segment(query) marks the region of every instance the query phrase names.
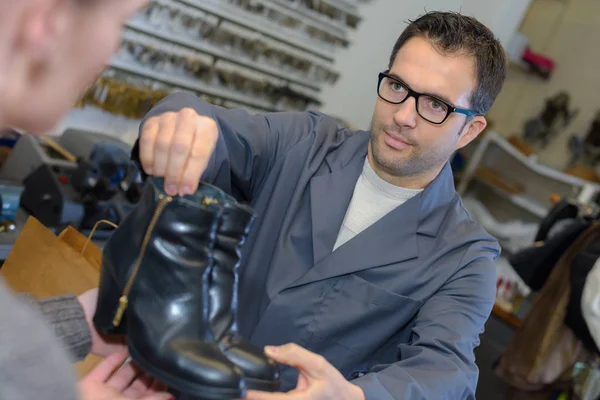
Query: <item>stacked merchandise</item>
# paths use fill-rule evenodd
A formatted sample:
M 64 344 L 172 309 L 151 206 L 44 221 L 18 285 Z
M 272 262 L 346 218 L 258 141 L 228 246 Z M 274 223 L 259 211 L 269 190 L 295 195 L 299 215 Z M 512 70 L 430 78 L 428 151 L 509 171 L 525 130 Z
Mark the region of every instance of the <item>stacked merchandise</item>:
M 186 91 L 202 97 L 212 103 L 227 107 L 241 107 L 253 112 L 264 112 L 288 110 L 304 110 L 320 106 L 319 93 L 324 85 L 335 83 L 340 75 L 333 68 L 335 50 L 349 45 L 349 32 L 358 26 L 360 19 L 357 9 L 358 0 L 155 0 L 147 8 L 127 22 L 120 50 L 103 75 L 81 100 L 79 107 L 92 106 L 117 115 L 138 119 L 161 98 L 172 91 Z

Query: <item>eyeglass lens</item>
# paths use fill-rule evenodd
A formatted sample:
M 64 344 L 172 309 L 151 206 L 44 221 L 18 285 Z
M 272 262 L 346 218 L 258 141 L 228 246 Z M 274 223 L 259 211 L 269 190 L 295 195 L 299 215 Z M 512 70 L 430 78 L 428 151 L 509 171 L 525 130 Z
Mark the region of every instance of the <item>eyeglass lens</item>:
M 448 106 L 437 99 L 426 95 L 422 95 L 418 97 L 417 106 L 417 112 L 425 119 L 435 123 L 441 123 L 446 117 L 448 113 Z M 381 81 L 379 89 L 379 95 L 385 100 L 391 103 L 401 103 L 406 99 L 409 93 L 407 88 L 400 82 L 385 76 Z

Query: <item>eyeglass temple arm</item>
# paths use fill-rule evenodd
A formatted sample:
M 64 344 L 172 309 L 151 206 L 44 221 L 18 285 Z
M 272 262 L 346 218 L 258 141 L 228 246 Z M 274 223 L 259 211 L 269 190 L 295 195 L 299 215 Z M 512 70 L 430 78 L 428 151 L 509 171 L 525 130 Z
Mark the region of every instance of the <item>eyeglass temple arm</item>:
M 472 110 L 464 109 L 455 107 L 453 111 L 457 113 L 463 114 L 470 117 L 479 115 L 476 111 Z

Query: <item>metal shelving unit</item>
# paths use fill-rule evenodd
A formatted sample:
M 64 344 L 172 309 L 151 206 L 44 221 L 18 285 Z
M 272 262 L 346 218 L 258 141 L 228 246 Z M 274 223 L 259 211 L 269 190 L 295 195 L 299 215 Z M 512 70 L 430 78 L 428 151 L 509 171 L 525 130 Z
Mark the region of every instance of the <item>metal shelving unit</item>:
M 251 13 L 231 5 L 224 1 L 212 0 L 170 0 L 190 6 L 215 16 L 225 21 L 229 21 L 238 25 L 263 34 L 274 39 L 295 47 L 304 51 L 315 55 L 332 62 L 334 61 L 333 55 L 334 47 L 311 39 L 307 35 L 303 35 L 299 32 L 279 25 L 266 18 L 260 19 Z
M 596 193 L 600 193 L 600 185 L 579 178 L 538 163 L 534 157 L 527 157 L 496 132 L 490 131 L 481 138 L 460 181 L 457 191 L 463 196 L 471 189 L 473 181 L 480 183 L 485 187 L 493 191 L 497 198 L 504 199 L 517 208 L 540 220 L 545 217 L 551 207 L 550 195 L 555 194 L 566 197 L 575 198 L 584 203 L 588 201 Z M 522 193 L 510 193 L 476 176 L 476 171 L 480 166 L 484 166 L 488 169 L 497 171 L 503 174 L 512 181 L 517 182 L 524 188 Z
M 282 71 L 268 65 L 262 64 L 256 62 L 228 52 L 216 46 L 206 42 L 199 42 L 185 37 L 179 36 L 167 31 L 158 30 L 142 21 L 133 20 L 126 23 L 126 27 L 131 29 L 129 32 L 134 31 L 178 45 L 185 46 L 191 49 L 196 50 L 217 59 L 225 60 L 236 64 L 241 67 L 260 72 L 283 80 L 287 82 L 297 84 L 313 90 L 316 94 L 320 89 L 319 85 L 307 80 L 299 74 Z
M 348 46 L 351 31 L 355 29 L 360 21 L 358 6 L 367 0 L 152 0 L 149 6 L 126 22 L 121 49 L 109 63 L 103 77 L 112 79 L 109 88 L 104 80 L 91 88 L 87 93 L 98 93 L 99 98 L 87 98 L 78 105 L 95 107 L 107 112 L 130 118 L 141 118 L 142 110 L 133 111 L 127 104 L 144 104 L 155 99 L 145 94 L 158 89 L 162 96 L 172 91 L 182 90 L 196 94 L 216 104 L 228 107 L 242 107 L 251 112 L 264 112 L 311 109 L 321 105 L 320 96 L 322 88 L 337 81 L 340 73 L 334 69 L 335 52 L 339 48 Z M 114 98 L 124 91 L 133 94 L 131 100 L 124 101 L 126 109 L 116 108 Z M 111 104 L 105 106 L 102 93 L 111 93 Z
M 347 35 L 346 32 L 347 26 L 344 22 L 340 20 L 336 20 L 312 10 L 302 6 L 297 2 L 293 2 L 289 0 L 268 0 L 272 3 L 278 4 L 286 8 L 294 11 L 302 17 L 312 20 L 317 21 L 323 24 L 331 26 L 330 29 L 334 29 L 343 32 L 338 34 L 343 36 L 341 38 L 345 39 Z M 359 20 L 361 19 L 358 16 L 355 17 Z M 356 16 L 353 13 L 352 16 Z
M 537 201 L 530 197 L 526 195 L 520 194 L 515 194 L 509 193 L 486 181 L 475 177 L 474 179 L 481 183 L 493 191 L 497 195 L 504 199 L 508 200 L 515 205 L 527 211 L 535 216 L 539 218 L 543 218 L 547 214 L 549 210 L 546 206 L 541 204 Z
M 182 77 L 174 76 L 170 74 L 151 70 L 138 65 L 117 60 L 113 60 L 109 63 L 109 67 L 143 77 L 152 79 L 174 87 L 210 95 L 226 100 L 234 101 L 240 104 L 247 105 L 266 111 L 282 111 L 283 109 L 275 107 L 268 103 L 260 101 L 250 97 L 239 94 L 233 91 L 217 88 L 204 84 L 192 79 Z
M 306 25 L 323 31 L 343 41 L 347 46 L 348 42 L 348 37 L 346 29 L 335 22 L 325 20 L 317 13 L 312 12 L 312 10 L 305 8 L 297 8 L 289 7 L 289 3 L 277 2 L 270 0 L 258 0 L 256 1 L 266 7 L 298 20 Z

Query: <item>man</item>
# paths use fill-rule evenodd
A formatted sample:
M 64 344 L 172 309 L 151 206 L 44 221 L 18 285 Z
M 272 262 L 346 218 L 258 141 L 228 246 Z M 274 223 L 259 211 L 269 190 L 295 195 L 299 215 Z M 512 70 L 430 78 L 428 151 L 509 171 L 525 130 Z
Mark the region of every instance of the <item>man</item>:
M 258 346 L 294 343 L 265 349 L 271 357 L 293 368 L 282 369 L 282 386 L 291 392 L 274 394 L 249 392 L 248 399 L 453 399 L 474 398 L 478 374 L 473 352 L 495 299 L 495 259 L 499 253 L 498 243 L 468 217 L 455 190 L 448 161 L 453 152 L 475 139 L 486 127 L 485 115 L 500 91 L 506 74 L 506 58 L 502 47 L 489 30 L 476 20 L 456 13 L 431 12 L 410 23 L 393 48 L 388 70 L 379 76 L 378 95 L 370 132 L 351 132 L 338 126 L 332 118 L 314 112 L 292 112 L 251 116 L 242 111 L 216 108 L 189 94 L 175 94 L 158 104 L 142 123 L 138 157 L 146 173 L 165 177 L 169 194 L 193 193 L 201 177 L 254 206 L 259 217 L 244 249 L 241 279 L 239 321 L 242 333 Z
M 15 127 L 38 134 L 50 130 L 75 102 L 85 88 L 91 84 L 117 46 L 123 22 L 140 7 L 145 4 L 147 0 L 0 0 L 0 122 L 0 127 Z M 44 399 L 48 400 L 95 399 L 118 400 L 134 399 L 165 400 L 171 397 L 168 393 L 159 393 L 148 378 L 139 374 L 138 368 L 130 364 L 122 365 L 128 356 L 121 346 L 105 341 L 86 320 L 91 321 L 96 305 L 97 291 L 90 291 L 77 298 L 70 296 L 48 299 L 34 304 L 38 312 L 13 296 L 0 280 L 0 398 L 14 400 Z M 90 348 L 92 352 L 108 357 L 77 385 L 70 359 L 85 357 Z M 53 336 L 51 327 L 62 341 Z M 63 348 L 71 350 L 70 358 Z

